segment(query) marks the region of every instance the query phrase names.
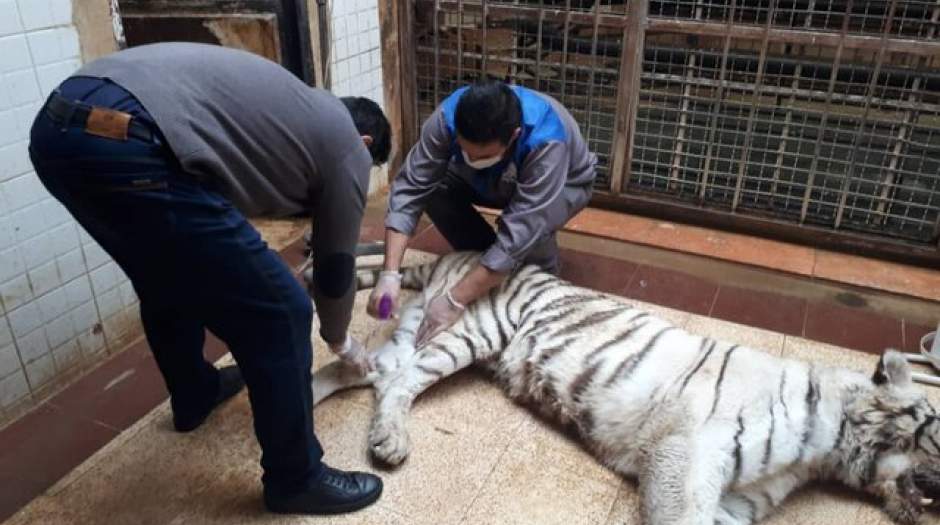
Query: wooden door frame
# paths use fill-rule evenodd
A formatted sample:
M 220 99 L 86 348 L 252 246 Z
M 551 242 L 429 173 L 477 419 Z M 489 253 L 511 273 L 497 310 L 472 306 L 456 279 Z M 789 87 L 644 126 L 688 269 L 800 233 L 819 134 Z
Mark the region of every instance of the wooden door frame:
M 278 22 L 278 35 L 283 66 L 309 85 L 320 85 L 323 81 L 316 76 L 316 61 L 314 55 L 307 1 L 303 0 L 118 0 L 122 17 L 127 18 L 158 12 L 163 9 L 167 12 L 178 13 L 182 16 L 189 15 L 271 13 L 276 15 Z
M 400 168 L 408 151 L 416 142 L 420 125 L 417 121 L 416 92 L 416 57 L 413 42 L 413 0 L 379 0 L 380 35 L 382 44 L 382 62 L 385 109 L 391 126 L 392 136 L 392 150 L 388 164 L 388 180 L 390 184 Z

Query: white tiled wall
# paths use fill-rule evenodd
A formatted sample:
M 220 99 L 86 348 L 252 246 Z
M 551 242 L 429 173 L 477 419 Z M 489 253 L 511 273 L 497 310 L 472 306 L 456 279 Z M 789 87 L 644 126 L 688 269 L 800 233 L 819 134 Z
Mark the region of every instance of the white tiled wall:
M 332 0 L 331 5 L 332 38 L 331 65 L 332 91 L 338 96 L 364 96 L 372 99 L 384 108 L 378 6 L 378 0 Z
M 29 127 L 48 93 L 80 65 L 79 39 L 72 22 L 71 0 L 0 0 L 0 314 L 0 424 L 42 397 L 77 371 L 124 347 L 128 341 L 140 333 L 136 298 L 126 277 L 103 250 L 75 222 L 65 209 L 47 193 L 32 169 L 27 152 Z
M 382 74 L 378 4 L 378 0 L 330 0 L 332 45 L 330 59 L 330 69 L 332 92 L 338 96 L 363 96 L 373 100 L 385 109 Z M 373 168 L 370 178 L 369 191 L 370 196 L 387 186 L 387 165 L 380 168 Z

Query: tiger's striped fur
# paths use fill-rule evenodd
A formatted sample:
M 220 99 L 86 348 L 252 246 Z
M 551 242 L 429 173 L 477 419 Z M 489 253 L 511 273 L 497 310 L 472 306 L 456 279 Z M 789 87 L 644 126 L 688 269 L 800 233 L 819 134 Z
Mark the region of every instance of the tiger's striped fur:
M 915 470 L 937 472 L 940 459 L 940 421 L 923 394 L 911 384 L 908 364 L 897 352 L 886 352 L 874 379 L 842 368 L 826 368 L 691 334 L 612 296 L 580 288 L 530 266 L 513 273 L 502 285 L 470 306 L 460 321 L 418 352 L 414 346 L 415 331 L 421 320 L 425 302 L 456 282 L 475 264 L 479 255 L 464 253 L 445 256 L 431 264 L 406 270 L 402 283 L 425 292 L 403 308 L 394 336 L 375 352 L 376 372 L 360 378 L 338 362 L 319 370 L 314 379 L 315 403 L 342 388 L 372 384 L 378 401 L 368 441 L 375 456 L 393 465 L 402 462 L 411 450 L 405 420 L 415 398 L 432 384 L 475 362 L 489 367 L 512 398 L 533 404 L 546 414 L 575 425 L 585 442 L 601 461 L 619 473 L 639 480 L 647 524 L 750 524 L 764 517 L 794 489 L 813 479 L 836 480 L 882 497 L 887 512 L 899 523 L 915 523 L 922 512 L 920 493 L 912 482 Z M 370 287 L 376 276 L 362 273 L 359 286 Z

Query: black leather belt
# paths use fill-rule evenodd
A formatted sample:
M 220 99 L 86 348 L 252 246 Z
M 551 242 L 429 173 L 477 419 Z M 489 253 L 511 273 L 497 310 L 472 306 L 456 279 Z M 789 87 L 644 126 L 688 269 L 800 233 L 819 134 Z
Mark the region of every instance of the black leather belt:
M 70 100 L 55 92 L 51 96 L 46 105 L 45 110 L 52 120 L 58 124 L 65 126 L 75 123 L 85 128 L 94 106 Z M 135 117 L 131 117 L 127 125 L 127 136 L 154 143 L 156 136 L 151 125 Z

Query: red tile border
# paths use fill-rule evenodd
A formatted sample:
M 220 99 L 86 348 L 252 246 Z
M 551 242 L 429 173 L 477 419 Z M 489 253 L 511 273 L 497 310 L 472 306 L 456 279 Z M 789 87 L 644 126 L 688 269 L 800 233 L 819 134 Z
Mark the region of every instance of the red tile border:
M 809 303 L 804 334 L 805 338 L 870 353 L 881 354 L 888 348 L 903 348 L 902 321 L 870 312 L 833 304 Z
M 789 335 L 802 335 L 804 322 L 807 306 L 807 300 L 789 297 L 776 294 L 732 287 L 722 286 L 719 290 L 711 315 L 713 317 Z
M 940 271 L 933 270 L 859 256 L 816 249 L 816 259 L 812 275 L 818 278 L 865 288 L 880 290 L 904 296 L 918 297 L 930 301 L 940 301 Z
M 204 353 L 208 361 L 213 363 L 228 353 L 228 349 L 226 345 L 214 335 L 207 331 L 204 349 Z
M 48 404 L 72 416 L 102 424 L 119 431 L 127 428 L 167 398 L 166 388 L 145 342 L 142 340 L 130 348 L 115 356 L 49 400 Z
M 713 305 L 718 289 L 717 285 L 702 279 L 679 272 L 643 265 L 638 268 L 629 286 L 625 288 L 621 294 L 635 299 L 702 315 L 708 315 Z
M 574 217 L 564 226 L 564 230 L 584 235 L 713 258 L 805 277 L 812 277 L 930 300 L 940 300 L 940 272 L 925 268 L 818 249 L 806 246 L 749 235 L 701 227 L 589 207 Z M 498 216 L 498 210 L 481 208 L 482 213 Z
M 118 431 L 71 414 L 48 404 L 42 405 L 0 432 L 0 487 L 0 521 L 3 521 L 50 487 L 57 481 L 118 435 Z
M 938 329 L 936 326 L 932 327 L 914 324 L 906 321 L 904 323 L 904 336 L 903 351 L 913 353 L 920 353 L 920 341 L 925 335 Z
M 576 285 L 588 287 L 608 293 L 620 294 L 630 283 L 639 266 L 638 264 L 607 257 L 595 255 L 563 248 L 560 252 L 560 277 Z

